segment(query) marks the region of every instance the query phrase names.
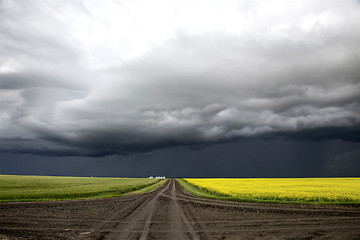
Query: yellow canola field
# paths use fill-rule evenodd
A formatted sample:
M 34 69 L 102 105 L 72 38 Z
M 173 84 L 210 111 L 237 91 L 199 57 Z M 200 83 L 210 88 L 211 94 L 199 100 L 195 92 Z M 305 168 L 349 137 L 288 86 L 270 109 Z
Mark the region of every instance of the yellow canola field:
M 360 178 L 268 178 L 246 179 L 237 178 L 239 179 L 184 179 L 189 183 L 214 194 L 220 197 L 224 196 L 242 199 L 257 200 L 280 201 L 303 202 L 334 203 L 353 203 L 360 204 Z

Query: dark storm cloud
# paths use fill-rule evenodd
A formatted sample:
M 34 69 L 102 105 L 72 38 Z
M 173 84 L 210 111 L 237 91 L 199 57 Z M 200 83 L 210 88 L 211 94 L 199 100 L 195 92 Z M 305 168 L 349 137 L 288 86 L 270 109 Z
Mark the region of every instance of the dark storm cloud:
M 340 175 L 347 176 L 358 176 L 360 171 L 360 152 L 359 148 L 343 153 L 336 154 L 336 155 L 331 157 L 329 162 L 328 160 L 325 170 L 326 174 L 332 176 L 342 176 Z
M 0 174 L 62 175 L 79 176 L 147 177 L 157 175 L 171 177 L 312 177 L 359 176 L 359 143 L 347 142 L 339 140 L 311 141 L 297 141 L 289 140 L 273 141 L 248 139 L 244 141 L 219 144 L 200 148 L 196 150 L 185 147 L 177 147 L 170 149 L 163 149 L 144 154 L 135 153 L 127 156 L 111 155 L 96 158 L 75 156 L 55 157 L 40 156 L 28 154 L 18 154 L 0 153 Z
M 180 5 L 176 15 L 167 15 L 174 6 L 166 5 L 162 11 L 153 4 L 146 13 L 134 2 L 118 3 L 111 1 L 101 6 L 92 1 L 65 3 L 58 1 L 47 3 L 33 0 L 23 4 L 17 1 L 0 1 L 0 100 L 0 150 L 8 152 L 30 152 L 49 155 L 88 155 L 125 154 L 150 151 L 171 146 L 196 146 L 249 138 L 261 138 L 321 140 L 338 138 L 349 141 L 359 141 L 360 105 L 359 97 L 360 91 L 360 7 L 357 1 L 306 1 L 300 6 L 277 0 L 238 3 L 230 1 L 227 6 L 214 1 L 203 6 L 201 22 L 192 5 Z M 212 10 L 221 15 L 215 23 Z

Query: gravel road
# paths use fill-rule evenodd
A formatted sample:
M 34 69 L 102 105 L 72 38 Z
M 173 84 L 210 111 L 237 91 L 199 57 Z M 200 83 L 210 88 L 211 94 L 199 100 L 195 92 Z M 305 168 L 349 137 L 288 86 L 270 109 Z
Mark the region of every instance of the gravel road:
M 65 201 L 21 203 L 0 203 L 0 240 L 5 239 L 289 239 L 360 239 L 360 208 L 355 207 L 279 204 L 242 203 L 200 198 L 192 196 L 185 191 L 176 180 L 169 180 L 163 186 L 149 193 L 102 199 Z

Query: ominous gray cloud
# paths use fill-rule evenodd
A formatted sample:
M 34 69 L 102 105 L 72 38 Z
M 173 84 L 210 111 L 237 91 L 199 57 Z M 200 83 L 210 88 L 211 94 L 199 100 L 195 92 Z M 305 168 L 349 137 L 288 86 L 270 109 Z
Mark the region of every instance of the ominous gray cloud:
M 125 154 L 181 145 L 195 146 L 247 138 L 287 138 L 320 140 L 338 138 L 350 141 L 360 141 L 360 4 L 357 0 L 253 1 L 136 1 L 46 1 L 34 0 L 28 1 L 2 0 L 0 7 L 0 152 L 23 152 L 52 155 L 88 155 Z
M 345 173 L 345 172 L 350 175 L 354 176 L 358 176 L 360 172 L 360 152 L 359 148 L 354 150 L 333 156 L 330 159 L 326 166 L 326 173 L 333 176 L 338 176 Z
M 147 177 L 157 175 L 172 177 L 312 177 L 359 176 L 360 170 L 359 154 L 360 142 L 347 142 L 340 140 L 308 141 L 289 140 L 273 141 L 254 139 L 245 140 L 212 145 L 194 150 L 184 146 L 157 150 L 150 153 L 142 154 L 136 153 L 124 156 L 112 155 L 97 157 L 71 156 L 55 157 L 39 156 L 28 154 L 0 153 L 0 174 L 62 175 L 81 176 Z

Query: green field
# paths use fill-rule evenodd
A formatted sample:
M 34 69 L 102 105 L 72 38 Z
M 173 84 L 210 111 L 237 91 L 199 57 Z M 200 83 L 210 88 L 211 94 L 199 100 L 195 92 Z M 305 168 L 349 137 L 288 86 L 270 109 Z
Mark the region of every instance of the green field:
M 0 175 L 0 202 L 29 201 L 63 200 L 70 199 L 81 199 L 96 198 L 113 197 L 131 193 L 139 193 L 152 190 L 166 182 L 163 180 L 140 178 L 109 178 L 87 177 L 65 177 L 31 176 Z
M 263 178 L 211 179 L 197 179 L 181 179 L 180 182 L 188 191 L 197 196 L 251 202 L 293 203 L 329 204 L 354 205 L 360 205 L 360 178 Z

